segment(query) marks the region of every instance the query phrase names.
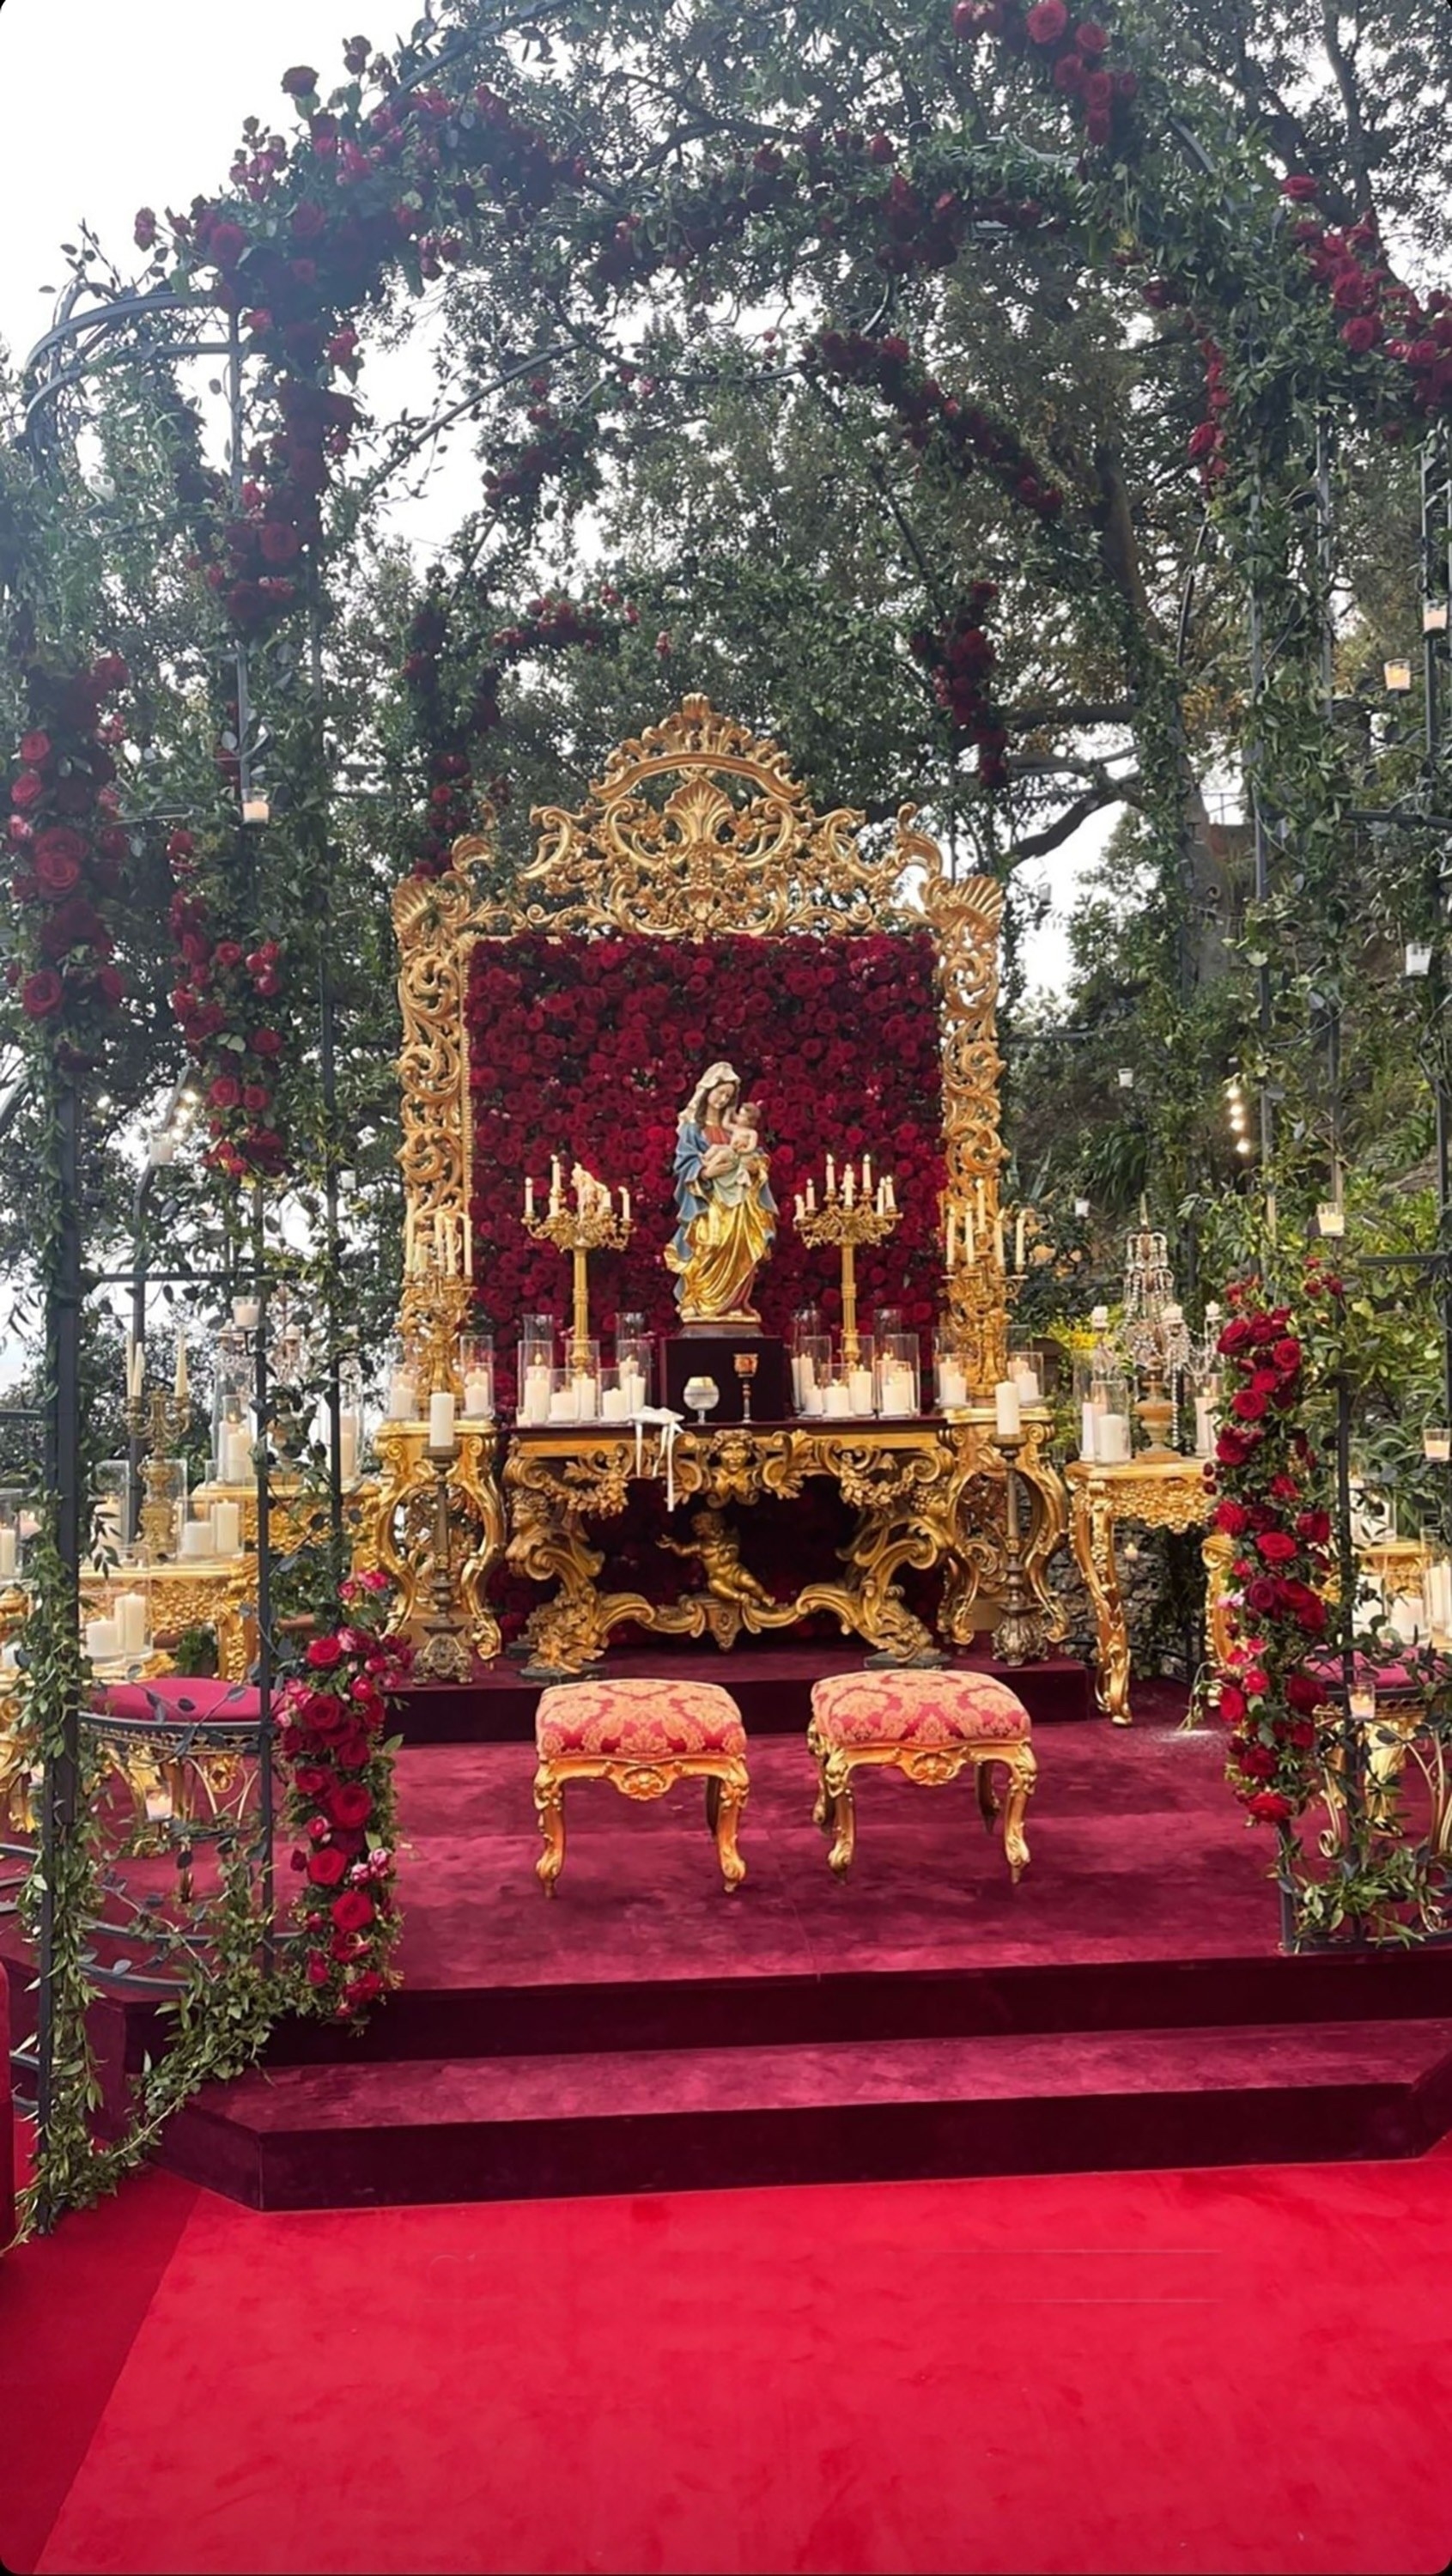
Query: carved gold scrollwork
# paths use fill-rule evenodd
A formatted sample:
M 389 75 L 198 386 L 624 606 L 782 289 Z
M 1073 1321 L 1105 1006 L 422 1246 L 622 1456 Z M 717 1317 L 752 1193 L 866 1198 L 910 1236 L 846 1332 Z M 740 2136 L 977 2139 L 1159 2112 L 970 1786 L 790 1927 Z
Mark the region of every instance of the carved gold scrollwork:
M 426 1424 L 383 1424 L 376 1438 L 383 1471 L 370 1500 L 357 1561 L 380 1567 L 392 1580 L 397 1594 L 392 1625 L 403 1634 L 421 1637 L 433 1567 L 435 1474 L 427 1453 Z M 486 1662 L 499 1653 L 500 1630 L 487 1598 L 489 1579 L 505 1548 L 504 1508 L 495 1474 L 496 1434 L 493 1427 L 476 1429 L 460 1426 L 456 1433 L 457 1453 L 448 1470 L 451 1569 L 474 1652 Z

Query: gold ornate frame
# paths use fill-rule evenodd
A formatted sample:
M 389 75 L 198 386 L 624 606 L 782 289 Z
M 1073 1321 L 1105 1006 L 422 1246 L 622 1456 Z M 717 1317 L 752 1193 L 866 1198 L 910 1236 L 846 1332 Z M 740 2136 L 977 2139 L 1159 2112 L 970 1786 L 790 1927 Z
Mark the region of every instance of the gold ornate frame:
M 534 929 L 565 937 L 612 931 L 672 937 L 929 929 L 938 950 L 946 1202 L 959 1213 L 998 1215 L 1001 1163 L 996 1025 L 1002 886 L 982 874 L 955 877 L 911 806 L 902 807 L 883 855 L 864 855 L 865 815 L 848 807 L 817 815 L 778 746 L 716 712 L 703 696 L 688 696 L 667 719 L 616 749 L 580 812 L 537 808 L 538 856 L 505 895 L 485 891 L 476 880 L 498 858 L 488 834 L 459 839 L 450 871 L 434 881 L 406 878 L 394 895 L 403 1031 L 401 1067 L 406 1256 L 401 1329 L 431 1383 L 447 1383 L 444 1343 L 469 1307 L 472 1133 L 465 1006 L 474 943 Z M 1008 1324 L 1000 1273 L 955 1274 L 949 1293 L 970 1350 L 972 1383 L 986 1390 L 1002 1375 Z M 921 908 L 902 897 L 907 880 Z

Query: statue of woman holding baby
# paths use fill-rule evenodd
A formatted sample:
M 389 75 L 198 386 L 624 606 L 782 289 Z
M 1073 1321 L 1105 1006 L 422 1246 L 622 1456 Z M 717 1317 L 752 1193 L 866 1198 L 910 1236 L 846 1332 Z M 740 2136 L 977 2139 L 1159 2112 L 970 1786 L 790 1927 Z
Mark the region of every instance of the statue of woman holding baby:
M 774 1242 L 777 1209 L 768 1181 L 769 1156 L 761 1145 L 755 1103 L 741 1104 L 739 1077 L 724 1059 L 708 1067 L 679 1116 L 674 1171 L 678 1228 L 663 1257 L 675 1278 L 682 1323 L 710 1321 L 739 1326 L 760 1323 L 750 1301 L 755 1274 Z

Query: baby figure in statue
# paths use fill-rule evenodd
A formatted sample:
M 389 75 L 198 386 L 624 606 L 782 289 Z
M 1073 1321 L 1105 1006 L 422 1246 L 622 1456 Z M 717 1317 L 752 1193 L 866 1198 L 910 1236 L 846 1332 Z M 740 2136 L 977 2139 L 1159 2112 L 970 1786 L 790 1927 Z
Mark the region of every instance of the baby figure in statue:
M 726 1205 L 739 1204 L 746 1191 L 765 1174 L 769 1158 L 761 1151 L 759 1134 L 761 1110 L 757 1102 L 742 1104 L 727 1127 L 727 1145 L 735 1160 L 735 1169 L 723 1162 L 717 1166 L 717 1188 Z

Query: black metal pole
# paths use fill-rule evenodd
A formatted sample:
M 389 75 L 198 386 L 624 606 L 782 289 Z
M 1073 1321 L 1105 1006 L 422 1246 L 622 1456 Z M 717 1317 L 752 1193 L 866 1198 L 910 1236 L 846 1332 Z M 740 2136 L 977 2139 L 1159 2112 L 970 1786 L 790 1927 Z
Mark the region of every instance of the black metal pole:
M 254 1459 L 257 1527 L 258 1719 L 258 1826 L 257 1861 L 262 1913 L 264 1965 L 270 1970 L 275 1954 L 273 1718 L 273 1663 L 270 1505 L 271 1443 L 271 1403 L 268 1360 L 269 1286 L 265 1264 L 265 1205 L 263 1185 L 254 1183 L 253 1261 L 258 1307 L 254 1352 L 254 1403 L 257 1431 Z
M 79 1573 L 82 1549 L 80 1336 L 82 1293 L 82 1256 L 79 1163 L 81 1103 L 75 1076 L 60 1075 L 55 1098 L 57 1146 L 57 1236 L 52 1274 L 47 1286 L 47 1344 L 50 1380 L 46 1445 L 48 1482 L 55 1499 L 55 1534 L 60 1590 L 57 1610 L 79 1634 Z M 79 1771 L 79 1709 L 68 1692 L 59 1732 L 44 1765 L 41 1826 L 42 1893 L 38 1933 L 39 1967 L 37 2025 L 37 2137 L 42 2150 L 49 2133 L 55 2103 L 55 1995 L 56 1895 L 59 1856 L 76 1832 Z M 61 2212 L 42 2189 L 36 2211 L 38 2228 L 48 2232 Z
M 336 1053 L 336 1000 L 331 965 L 331 909 L 332 837 L 324 817 L 317 830 L 318 885 L 322 912 L 318 996 L 324 1167 L 326 1383 L 330 1549 L 333 1580 L 338 1582 L 345 1571 L 341 1439 L 341 1367 L 338 1286 L 340 1259 Z M 316 564 L 311 565 L 309 584 L 310 671 L 313 735 L 314 782 L 319 814 L 327 777 L 321 602 Z

